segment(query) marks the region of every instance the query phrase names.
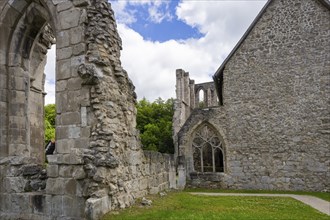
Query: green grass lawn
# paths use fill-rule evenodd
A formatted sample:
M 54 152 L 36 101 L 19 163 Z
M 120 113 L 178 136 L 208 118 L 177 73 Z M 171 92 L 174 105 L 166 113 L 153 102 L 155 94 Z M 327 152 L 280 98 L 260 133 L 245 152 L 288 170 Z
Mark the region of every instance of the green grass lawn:
M 262 190 L 238 190 L 218 189 L 205 189 L 198 188 L 194 189 L 185 189 L 186 192 L 205 192 L 224 193 L 261 193 L 280 194 L 287 194 L 304 195 L 308 195 L 317 197 L 330 202 L 330 192 L 324 193 L 326 192 L 314 192 L 294 191 L 282 191 Z
M 185 191 L 183 192 L 170 192 L 167 196 L 160 198 L 158 195 L 147 197 L 153 201 L 152 207 L 143 207 L 139 205 L 139 202 L 133 207 L 113 213 L 110 213 L 103 217 L 102 220 L 116 220 L 120 219 L 124 220 L 135 219 L 133 220 L 144 219 L 156 220 L 161 219 L 177 219 L 198 220 L 221 219 L 227 220 L 232 219 L 242 220 L 240 219 L 263 220 L 279 219 L 286 220 L 297 219 L 301 220 L 305 219 L 312 220 L 316 219 L 319 220 L 329 220 L 330 217 L 296 200 L 291 198 L 273 197 L 233 197 L 229 196 L 219 197 L 192 195 Z M 233 192 L 227 190 L 224 192 Z

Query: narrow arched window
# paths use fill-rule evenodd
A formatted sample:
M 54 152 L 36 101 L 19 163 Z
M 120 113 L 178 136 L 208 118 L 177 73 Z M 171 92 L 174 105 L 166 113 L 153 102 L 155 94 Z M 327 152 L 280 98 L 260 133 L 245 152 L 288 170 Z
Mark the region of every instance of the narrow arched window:
M 194 170 L 197 172 L 224 172 L 224 152 L 223 145 L 220 138 L 217 133 L 212 127 L 207 124 L 204 124 L 197 129 L 194 136 L 192 143 L 193 152 Z
M 205 91 L 202 89 L 200 89 L 198 93 L 198 101 L 199 99 L 198 106 L 199 108 L 203 108 L 206 107 L 206 102 Z

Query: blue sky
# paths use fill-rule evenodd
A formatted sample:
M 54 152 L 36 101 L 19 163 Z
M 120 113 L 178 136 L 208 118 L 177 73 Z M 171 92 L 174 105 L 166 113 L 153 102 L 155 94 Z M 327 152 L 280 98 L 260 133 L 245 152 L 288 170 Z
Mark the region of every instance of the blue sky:
M 212 76 L 242 36 L 266 2 L 266 0 L 247 0 L 243 1 L 237 0 L 176 0 L 172 1 L 156 0 L 109 0 L 116 17 L 118 31 L 122 40 L 123 48 L 121 55 L 122 64 L 135 85 L 138 99 L 145 97 L 152 102 L 159 97 L 166 99 L 175 96 L 175 69 L 183 69 L 190 73 L 190 78 L 199 83 L 212 81 Z M 47 76 L 45 89 L 48 94 L 46 98 L 46 104 L 55 102 L 55 90 L 54 86 L 55 72 L 55 47 L 48 54 L 49 59 L 45 71 Z
M 134 16 L 136 20 L 133 22 L 128 24 L 128 27 L 132 29 L 142 35 L 144 39 L 152 41 L 156 41 L 163 42 L 170 40 L 185 40 L 191 38 L 200 38 L 204 35 L 199 31 L 197 27 L 193 27 L 178 19 L 176 15 L 176 9 L 178 5 L 179 1 L 165 1 L 165 4 L 160 4 L 159 7 L 155 8 L 150 7 L 150 4 L 139 4 L 127 2 L 126 10 Z

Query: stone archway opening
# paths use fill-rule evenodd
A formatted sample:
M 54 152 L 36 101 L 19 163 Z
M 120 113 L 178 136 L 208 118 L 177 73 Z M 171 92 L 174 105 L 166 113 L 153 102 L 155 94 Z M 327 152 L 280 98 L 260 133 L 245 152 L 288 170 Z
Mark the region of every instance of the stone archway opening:
M 49 23 L 46 23 L 35 43 L 34 49 L 30 59 L 30 91 L 28 97 L 28 110 L 30 126 L 30 145 L 31 149 L 40 150 L 41 153 L 34 152 L 32 151 L 33 154 L 37 153 L 38 158 L 43 158 L 40 160 L 44 161 L 45 149 L 45 143 L 51 140 L 55 140 L 55 120 L 47 121 L 44 120 L 45 112 L 44 105 L 45 107 L 45 98 L 48 92 L 53 92 L 52 97 L 55 92 L 55 63 L 53 55 L 49 58 L 47 55 L 52 46 L 55 45 L 55 35 Z M 49 73 L 47 78 L 46 66 L 48 62 L 54 64 L 49 68 L 54 68 L 51 70 L 53 75 L 52 77 Z M 41 145 L 44 149 L 41 150 Z M 48 150 L 48 152 L 54 152 L 49 150 Z
M 44 114 L 44 98 L 45 94 L 44 89 L 45 77 L 44 73 L 47 51 L 55 41 L 54 27 L 49 10 L 45 2 L 41 1 L 17 1 L 10 1 L 4 5 L 1 14 L 1 44 L 0 42 L 1 56 L 0 66 L 1 72 L 1 82 L 0 89 L 2 94 L 1 101 L 1 109 L 2 115 L 0 121 L 1 138 L 0 157 L 15 156 L 19 157 L 32 158 L 36 162 L 42 164 L 44 160 L 44 122 L 43 118 Z
M 44 104 L 43 108 L 44 116 L 43 123 L 44 121 L 44 136 L 45 156 L 50 155 L 56 153 L 55 149 L 56 129 L 56 106 L 55 102 L 56 92 L 56 86 L 55 88 L 56 80 L 55 74 L 56 66 L 56 44 L 53 44 L 49 50 L 48 48 L 47 56 L 44 74 L 45 78 L 44 83 Z M 46 163 L 48 158 L 45 158 Z
M 0 206 L 0 218 L 11 219 L 39 219 L 43 218 L 96 219 L 107 211 L 132 205 L 135 198 L 141 197 L 149 193 L 157 193 L 167 188 L 176 186 L 174 157 L 151 152 L 143 152 L 140 144 L 135 126 L 136 110 L 134 106 L 136 102 L 134 87 L 126 71 L 122 68 L 120 60 L 121 40 L 118 34 L 113 12 L 107 0 L 60 1 L 52 0 L 0 0 L 0 169 L 0 195 L 1 199 Z M 56 154 L 47 156 L 48 164 L 44 164 L 45 154 L 43 132 L 44 87 L 45 83 L 44 67 L 47 50 L 54 42 L 56 36 L 56 52 Z

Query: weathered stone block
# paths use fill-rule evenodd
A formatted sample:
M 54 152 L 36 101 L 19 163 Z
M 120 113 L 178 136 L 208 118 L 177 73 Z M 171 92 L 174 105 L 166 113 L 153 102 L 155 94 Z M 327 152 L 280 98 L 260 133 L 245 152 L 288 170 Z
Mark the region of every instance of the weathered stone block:
M 86 106 L 86 107 L 90 106 L 90 89 L 85 87 L 84 87 L 80 90 L 80 94 L 81 106 Z
M 67 94 L 67 105 L 65 106 L 66 112 L 78 112 L 78 111 L 80 107 L 80 98 L 79 96 L 80 92 L 76 90 L 74 91 L 68 91 Z
M 57 114 L 64 112 L 68 111 L 67 110 L 68 99 L 68 95 L 66 91 L 62 91 L 64 92 L 57 92 L 56 97 L 56 108 Z M 56 124 L 58 125 L 62 125 L 59 123 L 61 123 L 59 115 L 57 115 L 56 118 Z
M 49 164 L 59 164 L 61 163 L 63 159 L 62 160 L 63 155 L 57 154 L 55 155 L 47 155 L 47 160 Z
M 67 59 L 71 57 L 72 56 L 73 48 L 69 46 L 70 47 L 66 47 L 62 48 L 56 50 L 56 58 L 58 61 L 61 60 Z
M 57 61 L 57 80 L 61 80 L 70 78 L 71 76 L 71 60 L 69 59 L 67 60 L 63 60 Z
M 62 28 L 63 29 L 67 29 L 72 28 L 78 26 L 80 17 L 80 14 L 81 10 L 76 8 L 75 8 L 73 9 L 72 9 L 60 12 L 59 15 L 60 21 L 59 21 Z
M 111 201 L 109 197 L 107 195 L 106 197 L 100 198 L 89 198 L 86 202 L 85 215 L 86 213 L 87 218 L 92 219 L 97 219 L 103 215 L 111 210 Z
M 81 124 L 83 127 L 87 126 L 88 120 L 87 111 L 87 107 L 83 106 L 81 108 Z M 89 137 L 91 136 L 87 133 L 86 133 L 87 134 L 82 136 Z M 87 131 L 89 130 L 88 128 Z M 85 131 L 86 132 L 86 128 Z
M 63 215 L 66 216 L 70 216 L 70 218 L 74 218 L 77 219 L 82 218 L 83 215 L 84 217 L 85 205 L 85 199 L 74 196 L 63 196 Z
M 14 143 L 9 145 L 9 150 L 8 152 L 10 156 L 28 156 L 28 149 L 26 144 L 21 144 L 18 142 L 23 142 L 26 135 L 24 134 L 19 134 L 21 135 L 16 135 L 12 138 L 18 138 L 14 141 L 11 142 L 15 142 Z M 13 131 L 22 132 L 24 132 L 18 129 L 13 129 Z M 15 143 L 16 141 L 17 143 L 16 145 Z M 14 139 L 10 139 L 12 140 Z
M 58 195 L 62 195 L 64 192 L 63 188 L 64 184 L 64 179 L 62 178 L 48 178 L 47 181 L 46 188 L 46 192 L 47 194 Z
M 73 51 L 72 49 L 73 55 L 80 55 L 84 53 L 85 51 L 85 45 L 84 43 L 80 43 L 78 44 L 73 46 Z
M 44 213 L 46 209 L 45 204 L 46 206 L 46 202 L 45 195 L 39 194 L 35 193 L 37 194 L 31 194 L 30 197 L 30 201 L 27 203 L 32 206 L 32 213 L 35 213 L 40 214 Z
M 66 113 L 62 113 L 62 114 L 58 116 L 59 121 L 59 125 L 73 125 L 68 128 L 68 134 L 69 138 L 75 138 L 79 137 L 80 133 L 80 127 L 75 127 L 74 125 L 80 124 L 80 112 L 70 112 Z
M 54 178 L 58 177 L 59 173 L 58 165 L 53 165 L 49 164 L 47 167 L 47 173 L 48 177 L 53 178 Z
M 80 65 L 85 63 L 85 55 L 78 55 L 80 56 L 75 56 L 71 58 L 71 67 L 72 77 L 80 77 L 78 73 L 78 69 Z
M 83 87 L 81 85 L 82 83 L 82 79 L 79 77 L 75 77 L 77 78 L 71 78 L 68 80 L 67 89 L 71 91 L 75 90 L 79 90 Z M 79 93 L 75 94 L 77 98 L 80 94 L 80 90 Z
M 59 80 L 58 82 L 57 80 L 56 87 L 56 92 L 61 92 L 67 89 L 67 87 L 68 81 L 66 80 Z
M 59 167 L 59 176 L 62 177 L 66 178 L 71 177 L 72 177 L 72 175 L 73 167 L 71 166 L 65 165 L 63 165 Z
M 21 130 L 26 129 L 26 123 L 25 121 L 26 117 L 18 116 L 12 116 L 10 117 L 11 119 L 11 124 L 10 122 L 9 127 L 10 129 L 14 129 Z
M 70 9 L 73 5 L 71 1 L 64 1 L 66 2 L 62 2 L 57 5 L 57 12 L 59 12 Z
M 160 192 L 160 190 L 158 186 L 154 187 L 151 187 L 149 191 L 150 194 L 156 194 Z
M 62 178 L 58 177 L 60 178 L 49 178 L 48 177 L 46 190 L 47 194 L 60 195 L 75 195 L 76 191 L 76 184 L 77 184 L 75 180 L 70 178 Z
M 146 178 L 142 178 L 139 183 L 139 188 L 140 190 L 144 190 L 148 189 L 148 179 Z
M 90 0 L 73 0 L 73 4 L 77 7 L 80 7 L 90 5 Z
M 70 126 L 69 125 L 68 132 L 68 137 L 71 138 L 78 138 L 80 137 L 81 129 L 80 127 Z M 73 119 L 71 120 L 72 124 L 77 124 L 76 120 L 78 119 Z M 79 120 L 80 123 L 80 119 L 77 120 Z M 79 113 L 78 114 L 79 116 Z
M 141 152 L 139 151 L 128 151 L 130 152 L 126 152 L 127 156 L 127 157 L 129 161 L 128 161 L 130 165 L 136 165 L 140 163 L 140 159 L 142 156 Z
M 56 143 L 56 149 L 57 153 L 63 154 L 67 154 L 70 153 L 72 147 L 73 147 L 72 143 L 70 139 L 61 139 L 63 140 L 58 140 Z
M 62 217 L 63 215 L 63 196 L 61 195 L 49 195 L 46 197 L 46 201 L 49 206 L 49 208 L 47 208 L 48 212 L 49 214 L 50 212 L 53 216 Z
M 12 89 L 14 89 L 18 91 L 25 91 L 27 86 L 27 78 L 25 77 L 11 77 L 10 84 Z M 7 84 L 7 81 L 6 81 L 2 82 L 2 83 L 6 82 Z M 2 78 L 0 74 L 0 79 Z M 24 95 L 23 96 L 24 98 Z
M 86 174 L 82 166 L 75 166 L 72 173 L 72 177 L 77 180 L 80 180 L 86 178 Z
M 66 0 L 52 0 L 52 1 L 54 5 L 58 5 L 58 4 L 68 1 Z
M 81 149 L 76 148 L 72 148 L 70 154 L 69 153 L 70 159 L 70 164 L 77 165 L 85 164 L 84 163 L 82 150 L 81 152 Z
M 10 198 L 11 200 L 5 202 L 10 203 L 10 211 L 14 213 L 22 213 L 27 212 L 27 214 L 30 210 L 30 207 L 29 194 L 11 194 Z
M 68 137 L 68 126 L 57 126 L 56 129 L 56 135 L 57 139 L 67 139 Z
M 65 31 L 58 32 L 56 38 L 56 49 L 59 49 L 70 46 L 70 31 L 68 30 L 63 30 Z
M 77 148 L 85 148 L 85 149 L 89 148 L 89 144 L 90 140 L 89 138 L 78 138 L 80 139 L 75 139 L 73 140 L 74 144 L 74 147 Z M 85 137 L 87 136 L 83 134 L 83 129 L 81 129 L 81 137 Z
M 78 44 L 84 41 L 84 28 L 79 26 L 80 27 L 72 28 L 70 31 L 70 43 L 73 44 Z M 85 45 L 84 45 L 82 47 L 85 51 Z
M 26 103 L 26 96 L 25 91 L 17 91 L 14 90 L 10 92 L 10 95 L 12 103 L 24 103 L 22 104 Z
M 26 183 L 26 180 L 22 177 L 8 177 L 4 178 L 4 183 L 3 181 L 6 191 L 9 193 L 20 193 L 24 192 L 24 187 Z
M 24 115 L 25 113 L 26 115 L 26 110 L 24 109 L 25 103 L 10 103 L 9 106 L 9 108 L 12 110 L 9 112 L 8 113 L 9 118 L 11 116 L 19 116 L 23 117 Z M 16 133 L 17 135 L 17 132 Z

